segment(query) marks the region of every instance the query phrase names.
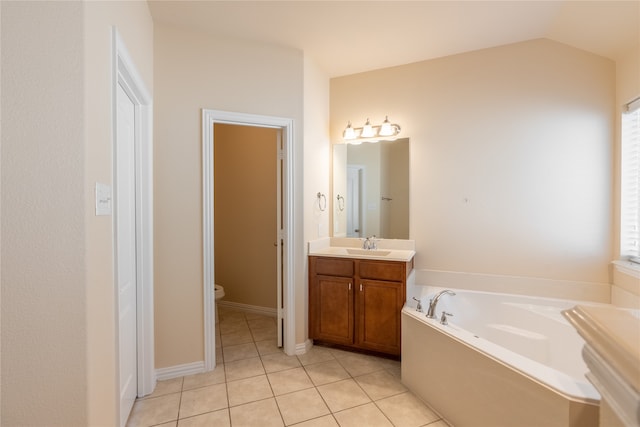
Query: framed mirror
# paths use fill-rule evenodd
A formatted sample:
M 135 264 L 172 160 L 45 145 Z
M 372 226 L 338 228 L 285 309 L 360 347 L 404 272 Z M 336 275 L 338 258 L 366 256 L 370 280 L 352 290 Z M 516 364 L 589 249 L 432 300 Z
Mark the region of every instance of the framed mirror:
M 376 143 L 364 143 L 359 145 L 347 144 L 337 144 L 333 146 L 333 193 L 332 197 L 333 237 L 369 237 L 373 235 L 380 238 L 397 239 L 409 239 L 409 138 L 400 138 L 394 141 L 383 141 Z

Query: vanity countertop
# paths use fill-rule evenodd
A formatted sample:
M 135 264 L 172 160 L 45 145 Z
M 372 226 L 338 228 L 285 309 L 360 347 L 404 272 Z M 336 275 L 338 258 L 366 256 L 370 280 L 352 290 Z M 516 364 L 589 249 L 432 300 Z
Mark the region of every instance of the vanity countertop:
M 362 243 L 364 239 L 356 238 L 325 238 L 309 242 L 308 247 L 308 255 L 317 256 L 336 257 L 366 259 L 409 262 L 415 256 L 415 243 L 411 240 L 389 239 L 376 239 L 377 243 L 377 249 L 373 250 L 366 250 L 362 249 Z

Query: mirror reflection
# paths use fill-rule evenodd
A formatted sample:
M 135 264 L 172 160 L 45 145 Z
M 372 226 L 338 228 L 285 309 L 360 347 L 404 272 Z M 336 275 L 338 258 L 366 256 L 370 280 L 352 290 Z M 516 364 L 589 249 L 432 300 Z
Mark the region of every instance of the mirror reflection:
M 374 235 L 381 238 L 398 239 L 409 239 L 409 138 L 402 138 L 394 141 L 383 141 L 376 143 L 365 143 L 360 145 L 344 144 L 333 145 L 333 237 L 368 237 Z

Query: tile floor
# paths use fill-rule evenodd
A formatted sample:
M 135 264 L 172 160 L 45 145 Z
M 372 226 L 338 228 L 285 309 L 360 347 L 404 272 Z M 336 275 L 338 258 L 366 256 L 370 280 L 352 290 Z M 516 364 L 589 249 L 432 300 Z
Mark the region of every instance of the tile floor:
M 275 318 L 220 308 L 220 322 L 216 327 L 217 365 L 214 371 L 159 382 L 153 394 L 135 402 L 127 427 L 156 426 L 166 427 L 229 426 L 298 426 L 303 427 L 343 426 L 371 427 L 378 426 L 410 426 L 449 427 L 445 422 L 404 387 L 400 381 L 400 362 L 317 346 L 302 356 L 287 356 L 276 345 L 276 325 Z

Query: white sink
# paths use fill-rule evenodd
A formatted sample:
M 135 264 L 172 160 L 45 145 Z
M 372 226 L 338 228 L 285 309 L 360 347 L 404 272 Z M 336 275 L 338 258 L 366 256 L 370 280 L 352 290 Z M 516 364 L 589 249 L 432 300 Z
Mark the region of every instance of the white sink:
M 348 254 L 353 255 L 377 256 L 383 257 L 388 255 L 392 252 L 389 250 L 367 250 L 363 249 L 347 248 L 346 250 Z

